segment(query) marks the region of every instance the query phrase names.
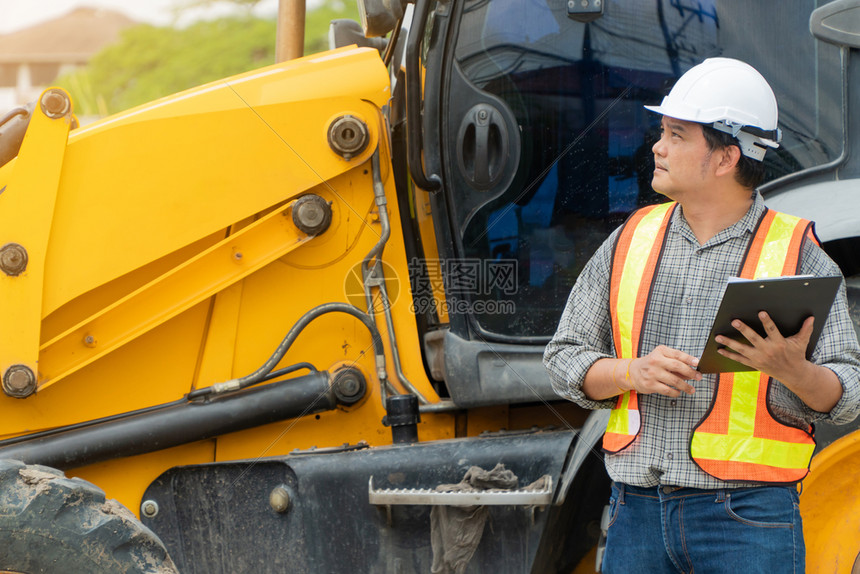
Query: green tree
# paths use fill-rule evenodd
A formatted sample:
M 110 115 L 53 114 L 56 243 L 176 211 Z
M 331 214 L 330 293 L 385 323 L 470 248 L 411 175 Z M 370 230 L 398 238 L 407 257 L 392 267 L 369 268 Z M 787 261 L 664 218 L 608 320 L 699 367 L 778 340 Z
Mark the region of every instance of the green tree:
M 316 8 L 307 12 L 306 18 L 304 54 L 312 54 L 328 50 L 328 36 L 329 24 L 332 20 L 344 18 L 360 21 L 357 4 L 354 0 L 346 2 L 342 0 L 327 0 Z
M 86 67 L 58 78 L 55 84 L 68 89 L 72 95 L 77 115 L 109 115 L 202 84 L 272 64 L 275 60 L 276 23 L 274 19 L 261 19 L 246 13 L 242 15 L 199 22 L 184 28 L 139 25 L 124 31 L 120 41 L 97 54 Z M 305 54 L 313 54 L 327 49 L 328 22 L 336 18 L 359 18 L 355 5 L 348 6 L 340 0 L 329 0 L 306 14 Z

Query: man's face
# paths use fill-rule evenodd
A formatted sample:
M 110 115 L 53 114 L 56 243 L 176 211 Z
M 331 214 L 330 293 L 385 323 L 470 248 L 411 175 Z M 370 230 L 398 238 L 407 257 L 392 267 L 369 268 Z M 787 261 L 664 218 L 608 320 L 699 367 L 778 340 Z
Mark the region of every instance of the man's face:
M 652 183 L 654 190 L 674 200 L 680 201 L 705 185 L 712 171 L 710 167 L 712 154 L 706 141 L 700 124 L 676 119 L 664 116 L 661 125 L 661 138 L 652 146 L 655 162 Z

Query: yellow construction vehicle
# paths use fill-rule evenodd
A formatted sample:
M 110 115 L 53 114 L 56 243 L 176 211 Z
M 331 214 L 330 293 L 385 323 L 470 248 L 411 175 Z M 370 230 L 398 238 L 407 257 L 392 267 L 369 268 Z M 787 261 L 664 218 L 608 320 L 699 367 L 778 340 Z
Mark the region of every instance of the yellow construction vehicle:
M 555 397 L 540 359 L 571 287 L 590 254 L 634 208 L 658 200 L 649 186 L 656 118 L 645 111 L 682 72 L 709 55 L 740 57 L 760 69 L 778 93 L 784 144 L 769 156 L 764 194 L 771 207 L 816 220 L 824 247 L 844 270 L 856 319 L 860 281 L 860 209 L 858 145 L 855 51 L 860 47 L 860 7 L 853 1 L 756 3 L 716 0 L 522 2 L 518 0 L 419 0 L 414 4 L 361 0 L 363 25 L 334 24 L 332 50 L 230 77 L 77 128 L 73 104 L 63 89 L 47 89 L 33 106 L 12 111 L 0 121 L 0 372 L 0 572 L 321 572 L 421 573 L 443 571 L 499 573 L 592 572 L 609 485 L 599 447 L 607 413 L 589 413 Z M 817 429 L 819 449 L 802 494 L 810 573 L 859 571 L 860 491 L 856 479 L 860 433 L 851 426 Z M 457 521 L 471 535 L 459 545 L 450 536 Z

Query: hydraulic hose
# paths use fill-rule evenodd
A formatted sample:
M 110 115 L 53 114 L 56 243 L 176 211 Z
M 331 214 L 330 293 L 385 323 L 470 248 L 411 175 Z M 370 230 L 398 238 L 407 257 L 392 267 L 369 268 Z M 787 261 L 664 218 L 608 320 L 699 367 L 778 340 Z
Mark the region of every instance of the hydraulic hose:
M 385 384 L 387 380 L 383 341 L 376 326 L 370 317 L 355 306 L 340 302 L 333 302 L 319 305 L 306 313 L 293 325 L 273 353 L 262 366 L 252 373 L 242 377 L 219 383 L 193 392 L 194 398 L 208 395 L 240 390 L 263 381 L 272 374 L 273 369 L 283 358 L 298 336 L 310 322 L 323 315 L 334 312 L 346 313 L 358 319 L 370 331 L 376 359 L 377 373 L 381 384 Z
M 416 396 L 421 404 L 429 404 L 429 400 L 409 381 L 402 369 L 396 338 L 394 332 L 394 325 L 389 298 L 385 282 L 384 270 L 381 264 L 382 253 L 391 233 L 391 228 L 387 210 L 387 199 L 382 181 L 379 154 L 378 147 L 371 159 L 372 165 L 373 185 L 375 200 L 378 210 L 381 233 L 379 240 L 363 260 L 362 267 L 366 301 L 369 315 L 374 308 L 371 290 L 374 286 L 378 288 L 382 303 L 383 312 L 392 349 L 392 357 L 395 373 L 399 382 L 406 388 L 408 392 Z
M 307 369 L 313 373 L 319 372 L 314 365 L 306 362 L 302 362 L 274 371 L 268 373 L 257 381 L 246 385 L 246 387 L 255 384 L 275 379 L 286 375 L 301 369 Z M 216 392 L 212 386 L 191 391 L 186 398 L 192 400 L 207 396 Z
M 21 115 L 27 115 L 31 112 L 23 107 L 18 107 L 13 109 L 4 115 L 0 120 L 0 127 L 16 116 Z

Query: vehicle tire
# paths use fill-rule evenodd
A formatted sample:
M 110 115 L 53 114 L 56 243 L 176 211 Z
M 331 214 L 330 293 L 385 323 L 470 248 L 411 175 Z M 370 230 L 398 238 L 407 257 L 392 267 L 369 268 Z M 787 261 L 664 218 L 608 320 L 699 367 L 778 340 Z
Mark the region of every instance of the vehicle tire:
M 860 574 L 860 541 L 857 536 L 857 531 L 860 526 L 860 488 L 855 477 L 860 476 L 860 429 L 835 440 L 812 459 L 810 473 L 803 482 L 800 505 L 806 549 L 806 573 L 811 574 Z
M 32 574 L 75 573 L 128 573 L 173 574 L 178 572 L 161 541 L 128 510 L 115 500 L 106 499 L 105 493 L 92 484 L 79 478 L 68 478 L 60 471 L 44 466 L 26 465 L 18 461 L 0 460 L 0 570 Z

